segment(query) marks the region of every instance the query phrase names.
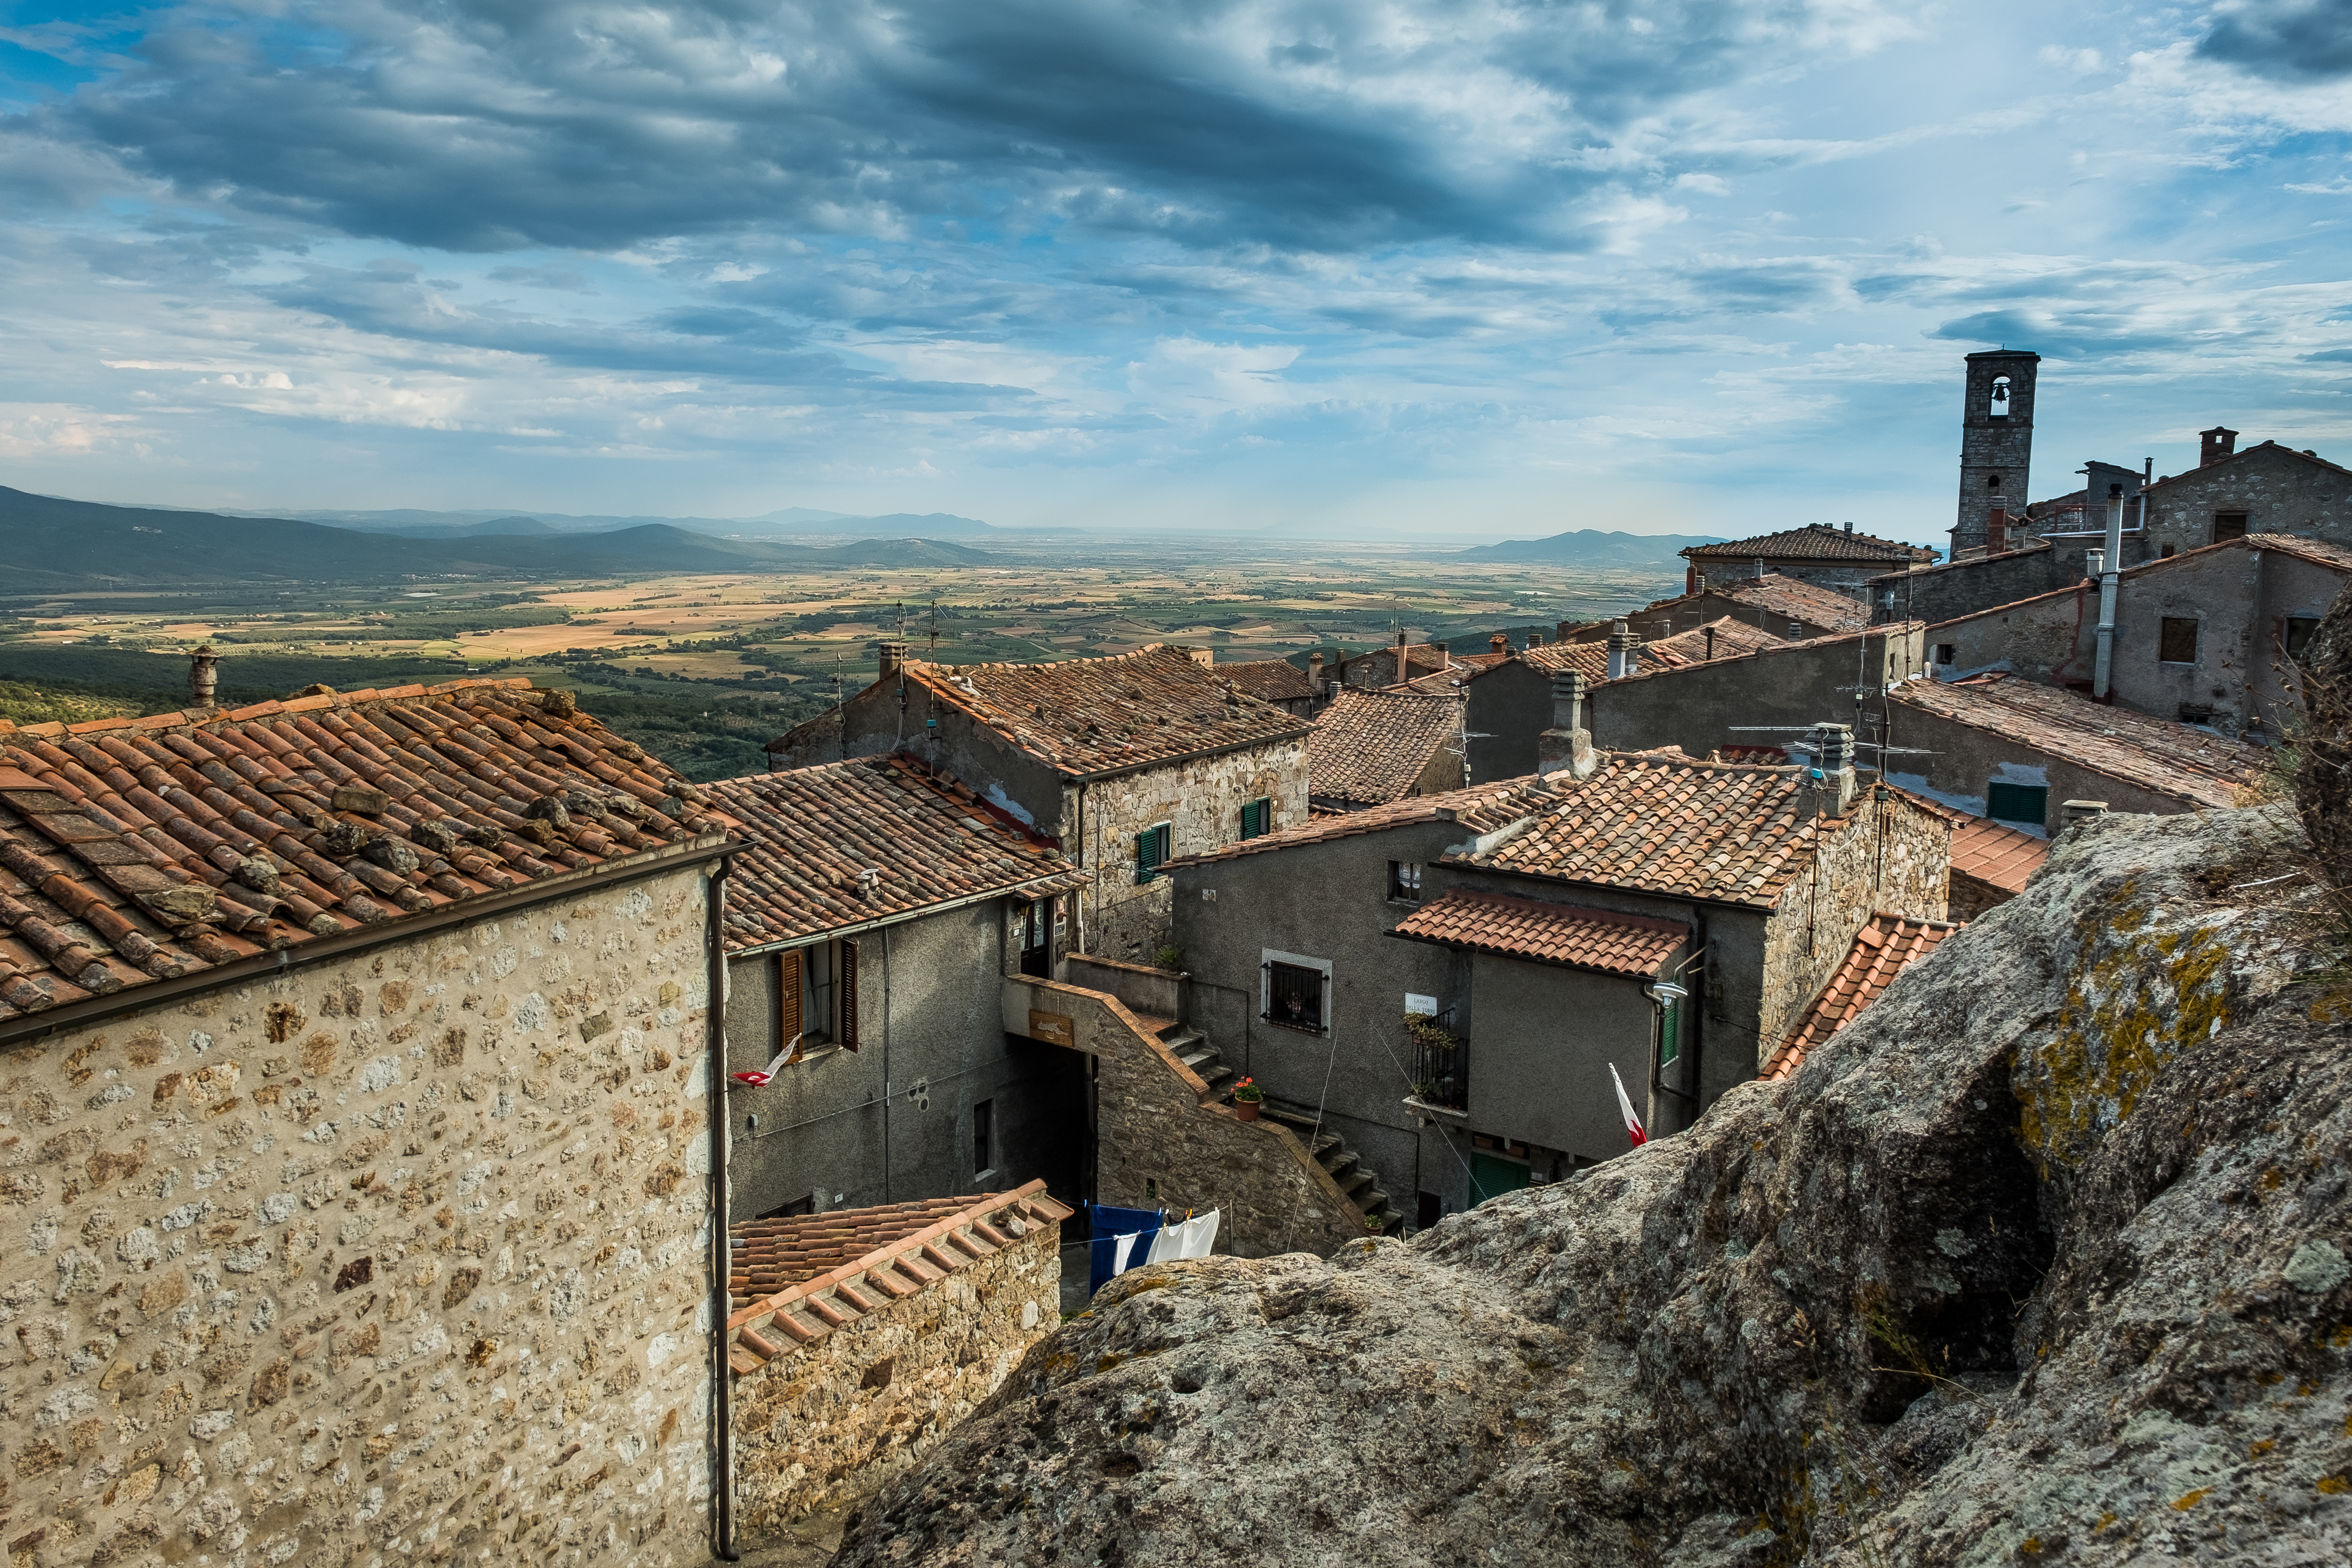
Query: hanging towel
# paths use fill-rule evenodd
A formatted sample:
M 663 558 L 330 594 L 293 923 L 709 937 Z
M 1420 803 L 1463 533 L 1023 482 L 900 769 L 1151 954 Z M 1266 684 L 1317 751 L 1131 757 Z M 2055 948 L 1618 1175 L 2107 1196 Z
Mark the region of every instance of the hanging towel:
M 1127 1271 L 1131 1266 L 1130 1261 L 1135 1245 L 1141 1237 L 1136 1233 L 1115 1237 L 1113 1277 Z M 1162 1230 L 1160 1236 L 1152 1237 L 1150 1244 L 1155 1253 L 1166 1233 Z
M 1159 1211 L 1088 1205 L 1088 1212 L 1093 1241 L 1089 1248 L 1089 1294 L 1098 1290 L 1116 1274 L 1115 1243 L 1118 1236 L 1151 1235 L 1160 1227 L 1162 1217 Z
M 1215 1241 L 1221 1213 L 1213 1210 L 1189 1222 L 1185 1227 L 1186 1234 L 1183 1249 L 1180 1256 L 1185 1258 L 1205 1258 L 1211 1255 Z

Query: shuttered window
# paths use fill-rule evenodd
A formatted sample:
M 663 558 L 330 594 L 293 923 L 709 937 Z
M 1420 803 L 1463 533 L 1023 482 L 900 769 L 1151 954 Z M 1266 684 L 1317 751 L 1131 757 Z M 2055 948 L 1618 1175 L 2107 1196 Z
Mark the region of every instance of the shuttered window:
M 2160 624 L 2159 661 L 2167 663 L 2195 664 L 2198 660 L 2199 621 L 2192 617 L 2161 617 Z
M 1244 803 L 1241 811 L 1241 838 L 1249 839 L 1271 832 L 1273 801 L 1264 797 Z
M 859 1047 L 857 950 L 856 942 L 843 941 L 838 943 L 838 997 L 839 1021 L 835 1038 L 844 1048 L 854 1051 Z
M 2047 822 L 2047 787 L 1995 782 L 1989 784 L 1987 816 L 1997 821 L 2042 826 Z
M 1135 838 L 1136 881 L 1139 885 L 1154 881 L 1159 868 L 1171 856 L 1171 825 L 1163 823 L 1139 833 Z
M 779 1003 L 778 1050 L 792 1047 L 793 1058 L 797 1060 L 803 1053 L 802 1044 L 797 1038 L 803 1031 L 803 955 L 801 950 L 793 949 L 779 953 L 777 982 Z

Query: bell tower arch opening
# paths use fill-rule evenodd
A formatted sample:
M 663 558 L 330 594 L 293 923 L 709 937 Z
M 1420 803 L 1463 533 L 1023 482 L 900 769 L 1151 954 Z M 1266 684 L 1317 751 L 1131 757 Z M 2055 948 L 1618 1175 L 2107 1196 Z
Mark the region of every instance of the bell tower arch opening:
M 2029 499 L 2034 389 L 2040 354 L 2003 349 L 1966 355 L 1962 454 L 1957 514 L 1951 532 L 1951 559 L 1957 559 L 1963 551 L 1982 550 L 1990 542 L 1993 512 L 2000 510 L 2011 519 L 2023 516 Z

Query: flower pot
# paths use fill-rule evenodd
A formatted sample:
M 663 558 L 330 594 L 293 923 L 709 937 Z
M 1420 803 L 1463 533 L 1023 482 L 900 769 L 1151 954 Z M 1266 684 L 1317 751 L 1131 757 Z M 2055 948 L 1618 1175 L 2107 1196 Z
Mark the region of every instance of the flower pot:
M 1240 1121 L 1256 1121 L 1260 1117 L 1260 1101 L 1235 1101 L 1234 1108 Z

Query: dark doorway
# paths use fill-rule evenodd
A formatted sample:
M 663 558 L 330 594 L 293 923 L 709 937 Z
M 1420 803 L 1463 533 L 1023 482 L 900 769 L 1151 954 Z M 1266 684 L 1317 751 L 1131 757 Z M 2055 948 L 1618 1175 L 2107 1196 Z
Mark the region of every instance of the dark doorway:
M 1051 948 L 1055 900 L 1048 898 L 1023 906 L 1020 916 L 1021 940 L 1020 973 L 1034 977 L 1050 978 L 1052 961 Z

